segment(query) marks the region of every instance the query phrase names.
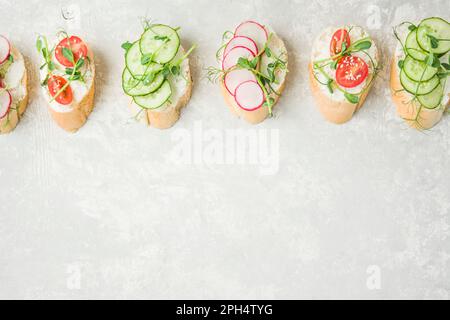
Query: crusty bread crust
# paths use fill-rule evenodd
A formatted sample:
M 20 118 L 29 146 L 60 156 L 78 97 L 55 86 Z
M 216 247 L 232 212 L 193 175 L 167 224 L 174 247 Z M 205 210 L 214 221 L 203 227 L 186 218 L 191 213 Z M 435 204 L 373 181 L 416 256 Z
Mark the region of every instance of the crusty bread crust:
M 397 110 L 398 115 L 405 120 L 408 125 L 415 129 L 422 130 L 430 129 L 436 125 L 442 118 L 445 110 L 449 105 L 442 108 L 431 109 L 421 108 L 419 101 L 412 101 L 412 95 L 405 91 L 400 81 L 400 77 L 397 68 L 398 60 L 394 57 L 391 64 L 390 83 L 392 98 Z M 412 120 L 417 117 L 418 110 L 420 109 L 420 114 L 417 121 Z
M 223 78 L 219 82 L 221 92 L 224 99 L 231 112 L 239 118 L 241 118 L 245 120 L 251 124 L 257 124 L 263 122 L 269 115 L 269 109 L 265 106 L 253 111 L 249 111 L 245 110 L 238 106 L 235 100 L 234 96 L 229 93 L 225 86 Z M 280 88 L 278 90 L 279 95 L 274 93 L 270 95 L 274 100 L 274 107 L 276 106 L 286 86 L 288 72 L 286 75 L 280 84 Z M 283 40 L 274 34 L 273 42 L 274 41 L 278 42 L 277 46 L 279 46 L 285 49 L 286 48 Z M 288 57 L 286 57 L 286 68 L 289 64 L 288 61 Z
M 92 84 L 88 92 L 78 104 L 73 105 L 73 110 L 66 113 L 62 112 L 58 112 L 52 109 L 49 104 L 48 109 L 53 119 L 60 127 L 66 131 L 74 133 L 80 129 L 86 122 L 88 118 L 94 107 L 95 89 L 95 65 L 94 56 L 91 51 L 89 55 L 90 61 L 90 66 L 92 74 L 93 79 Z
M 17 110 L 10 110 L 8 115 L 4 117 L 4 118 L 0 120 L 0 134 L 4 134 L 12 132 L 18 124 L 22 116 L 26 110 L 28 105 L 29 96 L 28 83 L 28 72 L 25 61 L 21 53 L 13 46 L 11 48 L 12 55 L 16 57 L 20 57 L 24 62 L 25 67 L 25 71 L 23 77 L 21 81 L 25 89 L 25 94 L 22 100 L 18 102 Z
M 170 107 L 162 110 L 147 110 L 147 114 L 149 125 L 156 128 L 161 129 L 166 129 L 170 128 L 178 121 L 180 117 L 181 111 L 187 104 L 191 98 L 193 85 L 193 80 L 191 74 L 190 67 L 188 66 L 187 78 L 189 81 L 184 93 L 177 102 L 177 103 Z

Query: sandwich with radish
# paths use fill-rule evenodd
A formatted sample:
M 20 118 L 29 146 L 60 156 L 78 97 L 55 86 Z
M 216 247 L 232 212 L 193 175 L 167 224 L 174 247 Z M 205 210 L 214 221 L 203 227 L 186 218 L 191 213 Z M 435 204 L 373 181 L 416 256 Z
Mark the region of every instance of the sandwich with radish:
M 225 32 L 223 36 L 222 45 L 216 55 L 220 68 L 212 67 L 208 68 L 208 76 L 211 81 L 219 83 L 225 101 L 232 113 L 252 124 L 257 124 L 272 116 L 274 108 L 282 94 L 286 84 L 286 79 L 288 72 L 288 55 L 286 47 L 282 39 L 269 27 L 254 21 L 244 21 L 233 32 L 229 31 Z
M 48 40 L 45 36 L 39 36 L 36 43 L 37 50 L 41 57 L 40 74 L 42 91 L 45 99 L 48 104 L 48 110 L 57 124 L 63 129 L 69 132 L 75 132 L 81 128 L 86 122 L 94 107 L 95 77 L 95 72 L 94 55 L 85 41 L 78 36 L 61 31 L 57 35 L 55 39 Z
M 131 99 L 129 107 L 134 119 L 148 126 L 160 129 L 167 129 L 173 126 L 179 119 L 182 108 L 186 106 L 190 99 L 193 83 L 188 59 L 195 46 L 186 51 L 181 44 L 179 33 L 180 29 L 162 24 L 154 24 L 144 21 L 144 30 L 140 37 L 134 42 L 126 42 L 121 46 L 125 51 L 125 67 L 122 74 L 122 84 L 123 90 Z
M 28 101 L 27 72 L 25 62 L 22 55 L 11 43 L 6 37 L 0 35 L 0 134 L 8 133 L 15 129 L 26 109 Z
M 379 54 L 376 46 L 370 35 L 361 27 L 352 25 L 338 27 L 331 27 L 324 30 L 317 38 L 313 46 L 311 60 L 309 68 L 311 89 L 318 108 L 322 115 L 327 121 L 337 124 L 347 123 L 363 105 L 370 91 L 379 70 Z
M 435 17 L 422 20 L 417 24 L 405 22 L 394 28 L 394 34 L 398 42 L 391 67 L 391 85 L 392 97 L 397 109 L 397 113 L 412 127 L 421 130 L 429 129 L 435 126 L 442 118 L 450 103 L 450 87 L 448 79 L 450 72 L 450 25 L 448 21 Z

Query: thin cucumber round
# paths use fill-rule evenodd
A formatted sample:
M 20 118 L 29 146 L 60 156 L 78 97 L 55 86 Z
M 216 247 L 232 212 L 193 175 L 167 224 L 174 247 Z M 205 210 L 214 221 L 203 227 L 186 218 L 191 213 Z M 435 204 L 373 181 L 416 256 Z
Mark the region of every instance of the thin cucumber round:
M 433 91 L 428 94 L 420 96 L 418 96 L 418 100 L 421 104 L 423 106 L 428 109 L 433 109 L 437 108 L 441 104 L 443 96 L 443 88 L 442 84 L 439 84 Z
M 439 69 L 429 66 L 424 62 L 413 59 L 411 56 L 407 56 L 403 64 L 403 69 L 408 77 L 412 80 L 425 82 L 429 80 L 434 77 L 437 73 Z
M 432 17 L 424 20 L 421 22 L 417 30 L 417 41 L 420 47 L 424 50 L 428 52 L 432 52 L 438 54 L 442 54 L 450 51 L 450 24 L 446 21 L 441 18 L 436 17 Z M 437 39 L 438 43 L 437 48 L 432 48 L 431 41 L 429 35 Z
M 165 25 L 154 25 L 144 32 L 139 42 L 142 54 L 147 55 L 152 55 L 154 61 L 158 63 L 163 64 L 170 62 L 174 58 L 178 51 L 180 46 L 180 39 L 178 35 L 177 31 L 170 27 Z
M 412 31 L 411 31 L 406 39 L 405 43 L 405 47 L 408 54 L 412 57 L 417 60 L 423 61 L 427 58 L 428 54 L 424 51 L 421 48 L 417 42 L 417 29 L 416 29 Z
M 429 93 L 433 91 L 440 83 L 438 76 L 435 76 L 428 81 L 424 82 L 417 82 L 409 78 L 406 74 L 403 68 L 400 75 L 400 80 L 402 85 L 405 90 L 414 95 L 424 95 Z
M 155 73 L 163 69 L 163 66 L 156 63 L 150 63 L 147 65 L 142 65 L 142 54 L 140 50 L 139 41 L 136 41 L 129 49 L 127 52 L 125 60 L 126 60 L 126 66 L 134 78 L 140 79 L 146 74 L 153 72 Z
M 125 68 L 122 75 L 122 86 L 125 93 L 130 96 L 141 96 L 149 94 L 157 90 L 163 83 L 165 78 L 161 72 L 156 75 L 152 82 L 147 85 L 143 84 L 145 82 L 134 78 L 130 72 L 127 68 Z
M 172 94 L 172 91 L 169 82 L 166 80 L 157 91 L 144 96 L 137 96 L 133 98 L 134 102 L 141 107 L 145 109 L 156 109 L 164 105 L 169 99 Z

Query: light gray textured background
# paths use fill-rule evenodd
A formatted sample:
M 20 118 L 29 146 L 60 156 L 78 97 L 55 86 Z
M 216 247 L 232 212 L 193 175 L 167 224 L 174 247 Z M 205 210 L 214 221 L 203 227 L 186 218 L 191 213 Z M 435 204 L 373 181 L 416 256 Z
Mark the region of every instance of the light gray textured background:
M 395 45 L 390 27 L 405 19 L 413 20 L 432 15 L 448 18 L 449 0 L 425 1 L 261 1 L 174 1 L 49 1 L 1 0 L 0 32 L 10 37 L 36 70 L 38 61 L 33 44 L 38 33 L 51 33 L 60 27 L 76 27 L 78 23 L 67 24 L 60 16 L 61 6 L 73 4 L 81 9 L 79 27 L 96 54 L 98 72 L 96 108 L 85 127 L 74 135 L 63 132 L 51 120 L 39 92 L 35 71 L 30 105 L 24 119 L 12 134 L 0 138 L 0 298 L 404 298 L 450 298 L 450 122 L 448 116 L 431 132 L 421 133 L 411 130 L 397 117 L 389 96 L 386 67 L 363 109 L 348 125 L 336 126 L 324 122 L 313 104 L 307 84 L 307 64 L 313 37 L 328 25 L 353 23 L 365 26 L 377 41 L 386 63 Z M 136 38 L 140 31 L 139 18 L 145 15 L 157 21 L 180 26 L 184 45 L 197 43 L 199 47 L 193 57 L 195 88 L 192 100 L 175 129 L 162 132 L 131 122 L 126 106 L 129 100 L 121 92 L 120 76 L 123 65 L 121 43 Z M 249 17 L 270 24 L 285 40 L 291 54 L 291 72 L 288 87 L 276 111 L 276 117 L 254 128 L 232 117 L 224 105 L 217 88 L 205 80 L 203 68 L 214 64 L 214 55 L 223 32 Z M 195 122 L 205 128 L 257 130 L 278 129 L 280 170 L 274 175 L 263 177 L 253 165 L 175 165 L 166 158 L 173 148 L 172 133 L 184 128 L 192 131 Z M 372 291 L 366 284 L 371 266 L 381 271 L 381 288 Z

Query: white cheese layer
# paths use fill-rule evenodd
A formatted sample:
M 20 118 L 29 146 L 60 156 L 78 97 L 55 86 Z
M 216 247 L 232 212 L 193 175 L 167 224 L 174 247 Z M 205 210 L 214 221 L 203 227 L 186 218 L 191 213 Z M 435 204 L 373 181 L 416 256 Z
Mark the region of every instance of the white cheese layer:
M 324 59 L 330 59 L 330 44 L 333 36 L 336 31 L 344 27 L 330 27 L 317 37 L 314 43 L 311 56 L 311 60 L 312 62 Z M 375 70 L 370 58 L 371 57 L 376 67 L 378 64 L 378 51 L 376 45 L 372 39 L 372 47 L 364 51 L 368 54 L 361 52 L 352 53 L 352 55 L 360 58 L 366 62 L 369 68 L 369 75 L 361 84 L 353 88 L 345 88 L 346 91 L 353 94 L 359 94 L 368 85 L 374 74 Z M 347 30 L 351 28 L 349 35 L 350 35 L 351 44 L 357 41 L 371 36 L 361 27 L 357 26 L 344 26 Z M 332 94 L 326 85 L 319 85 L 321 92 L 333 100 L 338 101 L 346 101 L 344 93 L 339 90 L 335 90 Z M 330 65 L 322 68 L 329 77 L 335 80 L 336 78 L 336 70 L 332 69 Z M 328 79 L 324 75 L 317 71 L 315 71 L 316 75 L 320 82 L 327 83 Z

